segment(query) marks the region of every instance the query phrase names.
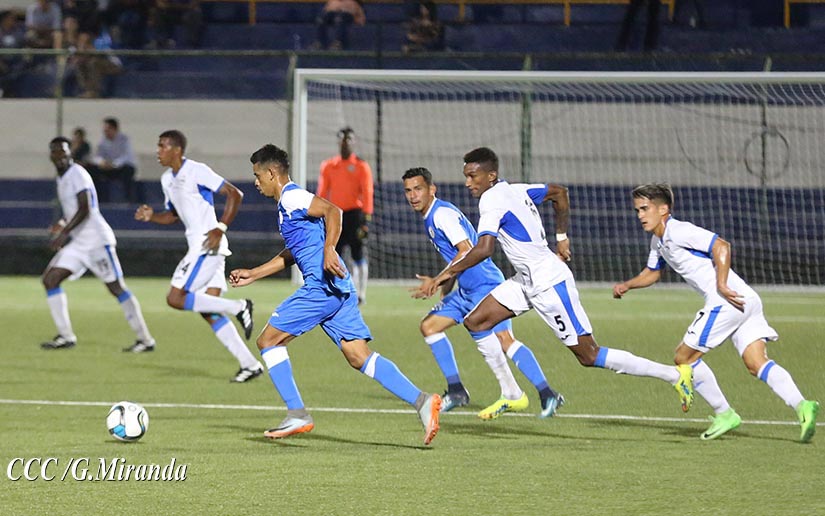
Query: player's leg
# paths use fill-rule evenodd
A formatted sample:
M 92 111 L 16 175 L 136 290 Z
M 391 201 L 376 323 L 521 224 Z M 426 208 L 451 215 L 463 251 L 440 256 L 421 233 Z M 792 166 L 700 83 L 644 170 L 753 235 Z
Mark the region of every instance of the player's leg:
M 457 324 L 456 320 L 446 315 L 442 315 L 441 309 L 445 306 L 442 301 L 420 322 L 420 330 L 447 382 L 447 388 L 443 396 L 442 412 L 446 412 L 460 406 L 466 406 L 469 402 L 469 395 L 461 380 L 452 344 L 444 331 Z M 454 292 L 449 295 L 457 294 Z
M 443 399 L 437 394 L 427 394 L 412 383 L 400 370 L 394 362 L 369 349 L 367 343 L 371 336 L 358 308 L 357 296 L 346 295 L 339 299 L 340 308 L 330 312 L 330 316 L 320 324 L 327 334 L 340 348 L 351 367 L 357 369 L 362 373 L 375 380 L 387 390 L 400 399 L 414 406 L 425 429 L 424 444 L 429 444 L 438 432 L 439 426 L 439 415 Z
M 285 418 L 277 427 L 266 430 L 264 434 L 267 438 L 276 439 L 311 431 L 314 427 L 313 417 L 307 412 L 294 378 L 291 364 L 287 350 L 287 345 L 295 336 L 272 326 L 268 324 L 257 339 L 257 345 L 268 370 L 271 380 L 279 395 L 287 407 L 287 414 Z
M 75 346 L 76 341 L 68 311 L 68 299 L 61 285 L 63 281 L 72 275 L 72 271 L 64 267 L 72 266 L 66 258 L 61 259 L 61 250 L 45 270 L 41 280 L 47 294 L 47 302 L 52 318 L 57 329 L 57 334 L 52 340 L 41 343 L 41 348 L 48 350 L 55 349 L 67 349 Z M 60 261 L 64 262 L 61 267 Z
M 552 417 L 564 403 L 564 397 L 550 387 L 545 375 L 531 349 L 523 343 L 515 339 L 512 332 L 512 322 L 508 320 L 499 324 L 494 330 L 497 337 L 501 344 L 501 348 L 535 387 L 539 395 L 542 407 L 539 416 L 543 418 Z
M 245 338 L 250 339 L 253 327 L 253 320 L 252 315 L 253 305 L 250 299 L 233 300 L 220 297 L 220 293 L 225 289 L 225 280 L 223 280 L 223 272 L 225 265 L 225 256 L 189 253 L 179 262 L 172 279 L 171 287 L 167 295 L 167 304 L 175 309 L 209 314 L 213 313 L 234 314 L 244 329 Z M 224 284 L 217 295 L 211 294 L 205 288 L 219 273 Z

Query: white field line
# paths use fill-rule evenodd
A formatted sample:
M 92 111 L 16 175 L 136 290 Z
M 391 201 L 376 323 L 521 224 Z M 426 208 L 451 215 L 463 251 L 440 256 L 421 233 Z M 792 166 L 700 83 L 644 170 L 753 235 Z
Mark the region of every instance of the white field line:
M 553 417 L 562 418 L 600 420 L 620 420 L 635 421 L 707 423 L 707 418 L 687 418 L 665 417 L 637 416 L 614 414 L 558 414 Z M 240 410 L 265 411 L 284 410 L 284 407 L 259 405 L 209 404 L 175 403 L 143 403 L 146 408 L 179 408 L 209 410 Z M 81 401 L 0 399 L 0 405 L 74 406 L 83 407 L 99 406 L 108 408 L 116 402 L 102 401 Z M 415 410 L 405 409 L 382 409 L 331 407 L 307 407 L 308 411 L 339 413 L 399 414 L 414 414 Z M 743 423 L 759 425 L 770 425 L 793 426 L 799 424 L 794 421 L 756 420 L 743 420 Z M 477 416 L 476 412 L 466 411 L 451 411 L 449 415 L 464 416 Z M 507 417 L 536 417 L 535 414 L 517 413 L 506 413 Z M 816 426 L 825 426 L 825 422 L 819 422 Z

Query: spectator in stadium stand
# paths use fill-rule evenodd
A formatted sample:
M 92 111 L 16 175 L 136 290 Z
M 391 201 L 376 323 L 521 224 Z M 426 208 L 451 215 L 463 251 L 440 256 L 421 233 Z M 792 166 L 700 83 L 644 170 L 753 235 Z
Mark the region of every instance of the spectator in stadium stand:
M 97 0 L 63 0 L 63 26 L 65 34 L 65 41 L 68 46 L 77 46 L 79 34 L 84 32 L 89 33 L 96 33 L 100 28 L 100 22 L 98 14 L 98 4 Z
M 619 35 L 615 49 L 618 51 L 625 51 L 628 47 L 635 19 L 637 16 L 643 4 L 647 4 L 647 21 L 643 45 L 643 50 L 647 52 L 655 50 L 657 45 L 659 30 L 659 22 L 660 0 L 630 0 L 621 26 Z
M 156 35 L 153 46 L 157 48 L 174 48 L 177 44 L 174 38 L 175 27 L 179 25 L 183 26 L 185 44 L 193 49 L 199 47 L 204 24 L 202 12 L 200 6 L 200 0 L 157 0 L 154 16 Z
M 317 39 L 311 48 L 337 50 L 349 48 L 349 28 L 354 23 L 360 26 L 365 25 L 366 19 L 361 0 L 328 0 L 316 21 Z M 330 44 L 328 30 L 333 27 L 335 31 L 335 38 Z
M 71 152 L 73 161 L 77 163 L 85 168 L 88 161 L 91 155 L 91 146 L 86 137 L 86 130 L 82 127 L 77 127 L 72 131 L 71 144 Z
M 113 39 L 120 48 L 138 49 L 143 47 L 145 43 L 147 26 L 150 10 L 153 4 L 153 0 L 111 0 L 105 15 L 110 25 L 110 31 Z
M 406 37 L 408 42 L 401 47 L 403 52 L 407 53 L 415 51 L 439 51 L 444 49 L 444 27 L 438 19 L 436 3 L 432 1 L 420 2 L 419 15 L 411 19 L 408 31 Z
M 86 98 L 100 98 L 106 76 L 118 74 L 122 69 L 122 64 L 119 58 L 113 55 L 87 55 L 80 54 L 72 56 L 70 63 L 72 71 L 75 75 L 80 91 L 77 97 Z M 97 48 L 93 39 L 93 34 L 86 32 L 81 32 L 77 38 L 77 50 L 105 50 L 105 48 Z
M 100 142 L 88 168 L 98 190 L 99 197 L 102 202 L 108 202 L 110 198 L 110 192 L 109 183 L 113 181 L 119 181 L 123 183 L 128 200 L 132 202 L 140 200 L 134 180 L 136 169 L 136 160 L 128 136 L 120 131 L 118 119 L 111 117 L 106 117 L 103 122 L 103 137 Z
M 365 254 L 366 248 L 365 241 L 369 231 L 368 225 L 371 220 L 373 212 L 373 176 L 369 164 L 354 153 L 355 132 L 351 127 L 345 127 L 337 132 L 340 154 L 326 160 L 321 164 L 317 192 L 317 196 L 329 201 L 343 211 L 341 235 L 336 246 L 336 252 L 343 257 L 343 248 L 349 247 L 352 260 L 351 274 L 357 291 L 359 304 L 366 302 L 366 290 L 368 278 L 368 260 Z
M 0 12 L 0 48 L 6 49 L 23 48 L 25 41 L 25 35 L 16 13 L 12 10 L 9 10 Z M 16 80 L 22 73 L 26 64 L 21 56 L 13 56 L 9 55 L 0 57 L 0 97 L 7 96 L 13 91 Z
M 38 0 L 33 4 L 29 5 L 26 11 L 25 25 L 26 29 L 26 46 L 34 48 L 53 48 L 57 49 L 62 48 L 63 35 L 61 30 L 62 26 L 62 16 L 60 8 L 56 3 L 49 0 Z

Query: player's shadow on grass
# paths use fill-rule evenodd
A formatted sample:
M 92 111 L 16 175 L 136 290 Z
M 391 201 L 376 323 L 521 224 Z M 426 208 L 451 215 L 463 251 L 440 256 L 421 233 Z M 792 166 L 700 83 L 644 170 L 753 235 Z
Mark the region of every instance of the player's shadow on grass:
M 461 435 L 469 435 L 481 437 L 487 439 L 511 439 L 521 437 L 534 437 L 568 439 L 572 439 L 577 440 L 582 438 L 576 436 L 561 434 L 550 431 L 537 431 L 532 429 L 520 428 L 517 421 L 481 421 L 470 423 L 456 423 L 442 419 L 441 427 L 442 431 L 450 434 Z
M 183 376 L 188 377 L 197 377 L 209 379 L 221 379 L 222 377 L 211 373 L 205 369 L 201 368 L 172 366 L 162 364 L 150 363 L 135 363 L 129 366 L 130 368 L 135 369 L 139 368 L 149 370 L 153 370 L 165 375 L 172 377 L 179 377 Z M 228 373 L 225 379 L 230 377 Z
M 306 434 L 280 439 L 269 439 L 263 436 L 257 437 L 247 437 L 244 439 L 250 442 L 271 446 L 292 447 L 305 447 L 313 441 L 320 442 L 328 442 L 338 444 L 343 444 L 373 447 L 384 447 L 402 449 L 429 450 L 434 449 L 424 445 L 409 445 L 397 443 L 366 441 L 360 441 L 340 438 L 313 432 L 313 433 Z

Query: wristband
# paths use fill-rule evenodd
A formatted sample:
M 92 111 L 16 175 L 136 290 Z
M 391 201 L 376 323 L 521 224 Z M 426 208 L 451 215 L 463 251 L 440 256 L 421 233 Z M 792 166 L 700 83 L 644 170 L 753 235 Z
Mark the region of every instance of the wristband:
M 561 242 L 567 240 L 568 238 L 567 234 L 565 233 L 556 233 L 556 240 L 557 242 Z
M 228 229 L 228 227 L 225 223 L 221 222 L 218 222 L 216 226 L 216 228 L 221 230 L 224 233 L 226 233 Z

